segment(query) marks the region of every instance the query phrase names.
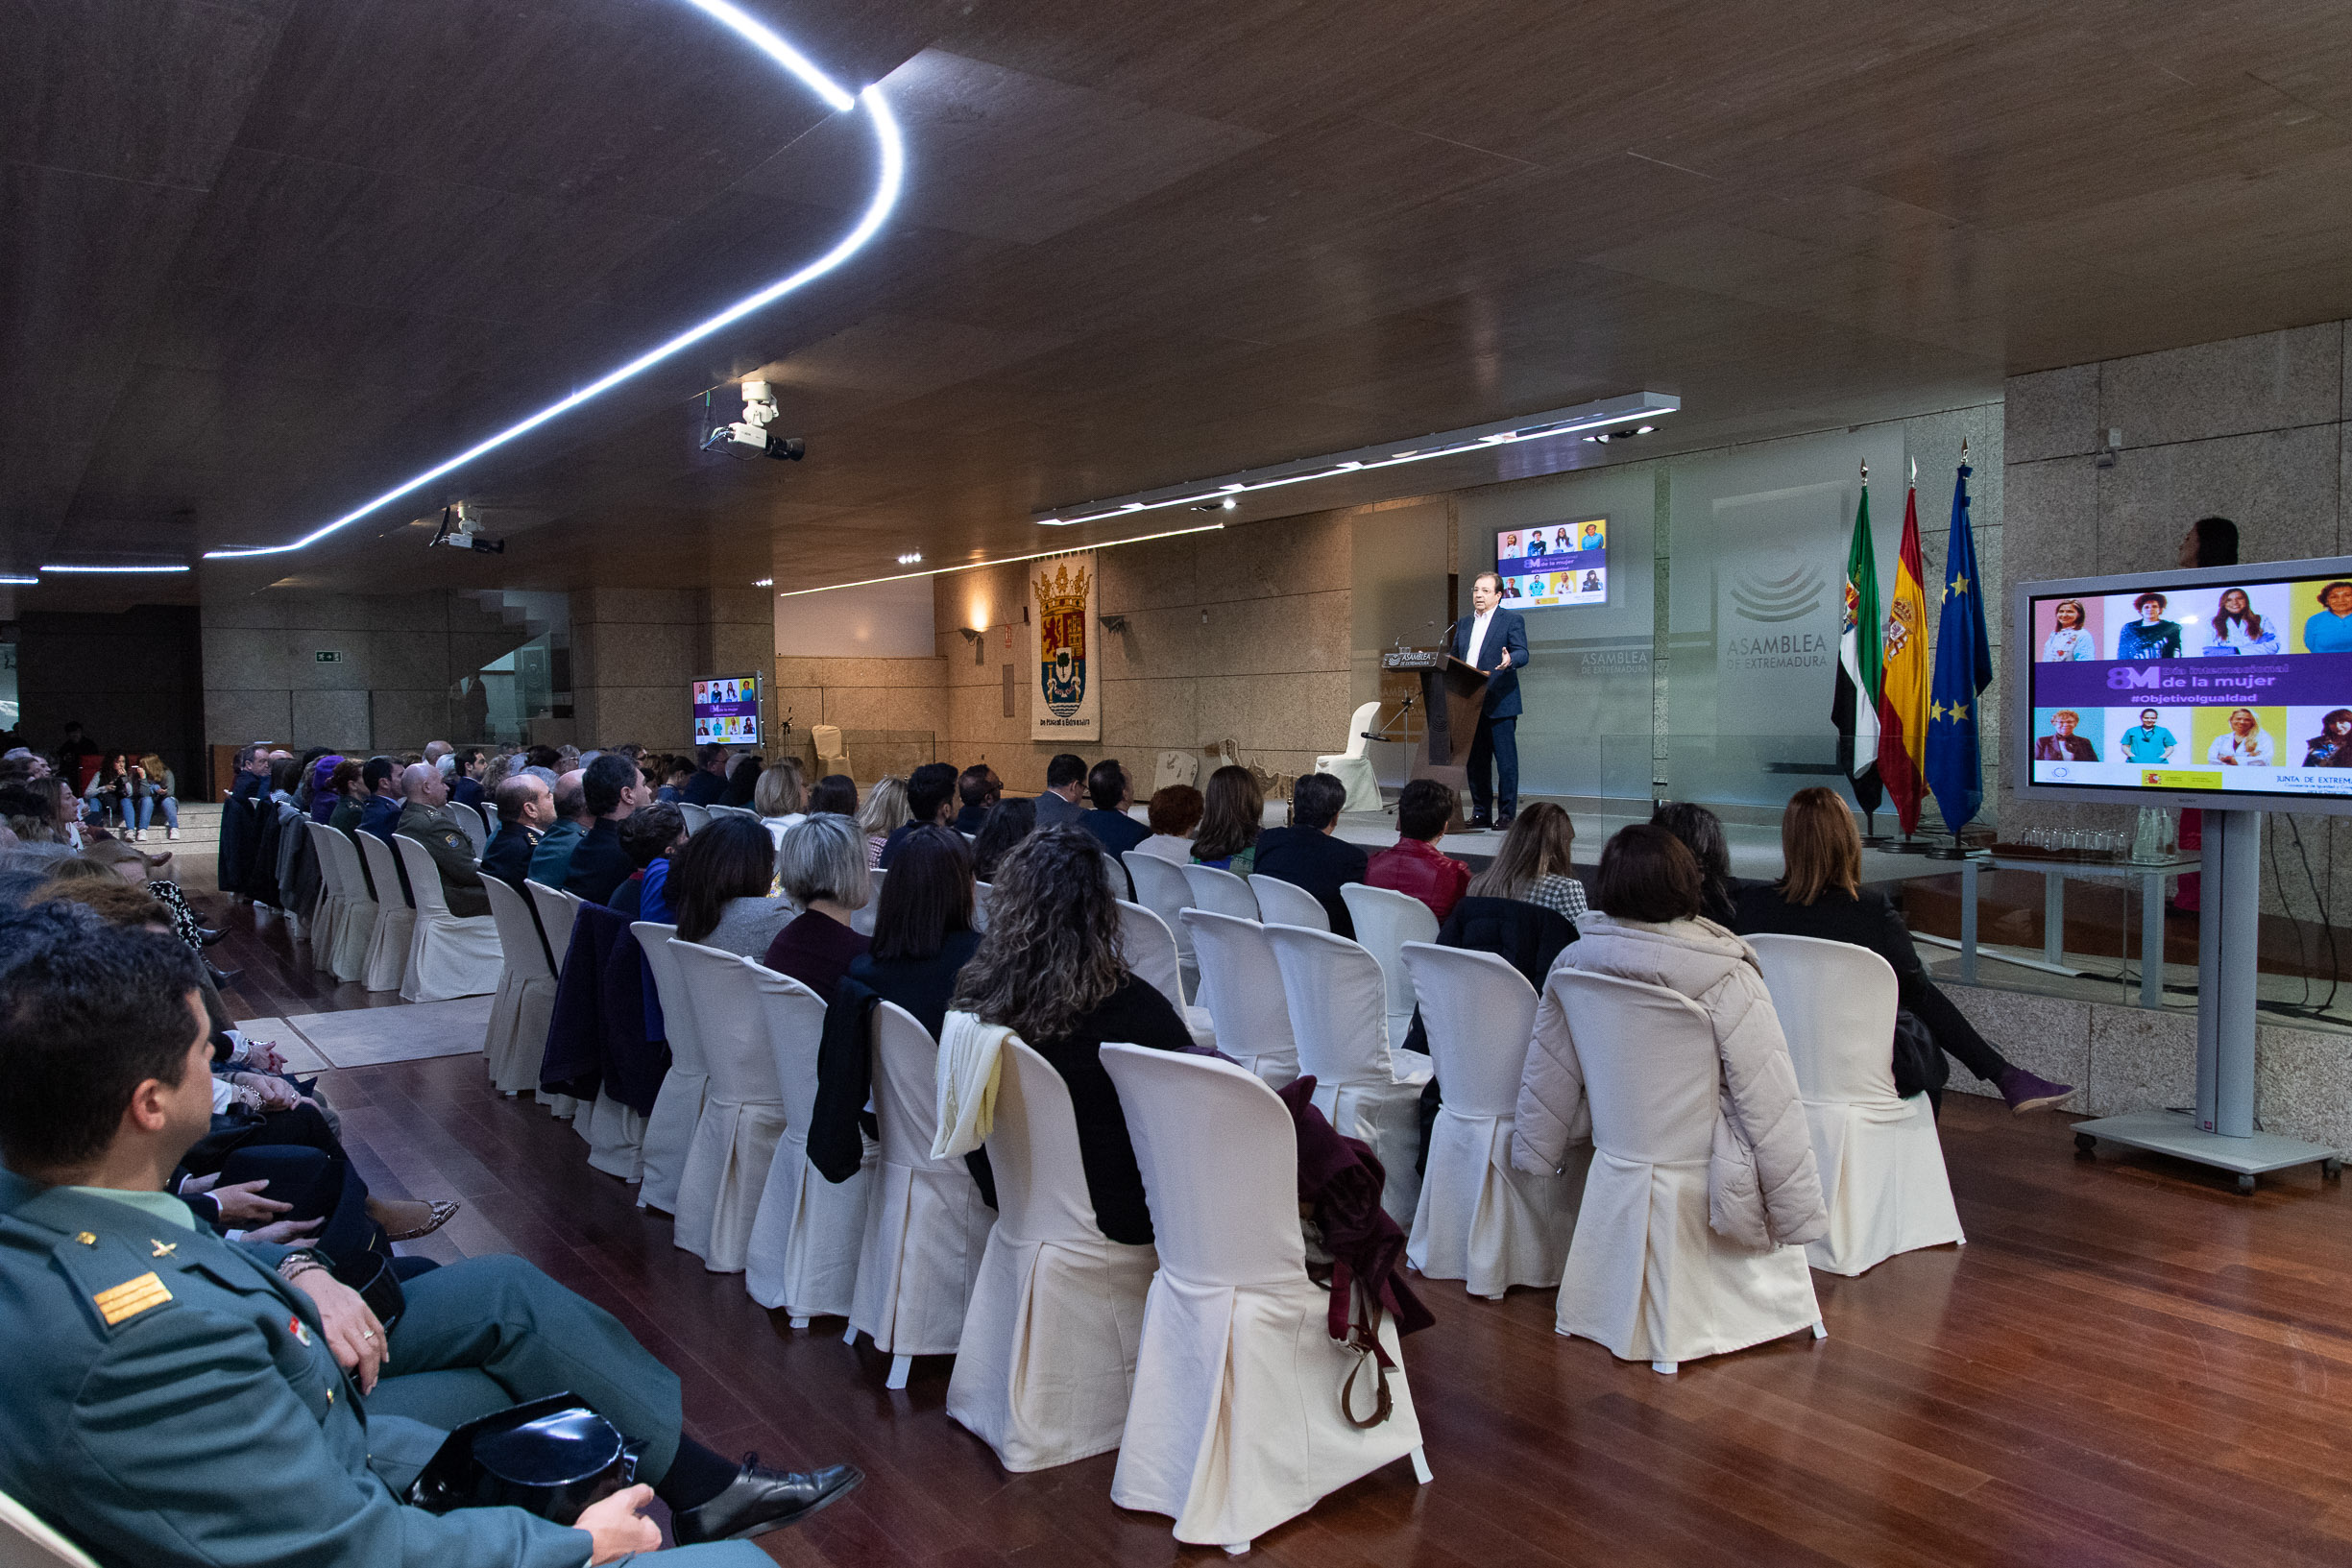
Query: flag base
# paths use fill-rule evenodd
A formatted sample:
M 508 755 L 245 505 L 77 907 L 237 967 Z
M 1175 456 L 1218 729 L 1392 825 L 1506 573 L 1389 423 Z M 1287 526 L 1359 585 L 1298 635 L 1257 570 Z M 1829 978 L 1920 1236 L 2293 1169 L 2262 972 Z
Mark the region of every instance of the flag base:
M 1935 848 L 1930 840 L 1913 837 L 1907 834 L 1903 837 L 1886 842 L 1883 846 L 1884 853 L 1910 855 L 1928 855 Z

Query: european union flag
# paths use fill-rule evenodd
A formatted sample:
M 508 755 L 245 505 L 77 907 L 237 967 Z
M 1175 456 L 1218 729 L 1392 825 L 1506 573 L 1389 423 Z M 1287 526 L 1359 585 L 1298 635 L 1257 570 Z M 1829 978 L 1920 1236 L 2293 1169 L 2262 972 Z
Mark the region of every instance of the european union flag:
M 1962 827 L 1976 813 L 1982 800 L 1979 733 L 1980 695 L 1993 680 L 1985 616 L 1970 522 L 1967 482 L 1972 472 L 1964 454 L 1956 474 L 1926 740 L 1925 775 L 1946 824 L 1956 839 Z

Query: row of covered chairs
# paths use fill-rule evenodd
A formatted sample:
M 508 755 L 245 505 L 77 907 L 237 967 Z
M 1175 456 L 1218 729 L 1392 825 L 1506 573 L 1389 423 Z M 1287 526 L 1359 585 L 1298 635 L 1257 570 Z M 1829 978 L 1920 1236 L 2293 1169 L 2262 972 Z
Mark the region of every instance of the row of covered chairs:
M 370 991 L 395 991 L 408 1001 L 426 1001 L 495 993 L 501 987 L 506 959 L 495 916 L 457 917 L 449 909 L 437 869 L 424 844 L 399 833 L 389 845 L 372 833 L 347 834 L 320 823 L 304 821 L 321 872 L 321 893 L 306 933 L 314 965 L 341 980 L 359 982 Z M 470 810 L 460 810 L 457 820 L 480 819 Z

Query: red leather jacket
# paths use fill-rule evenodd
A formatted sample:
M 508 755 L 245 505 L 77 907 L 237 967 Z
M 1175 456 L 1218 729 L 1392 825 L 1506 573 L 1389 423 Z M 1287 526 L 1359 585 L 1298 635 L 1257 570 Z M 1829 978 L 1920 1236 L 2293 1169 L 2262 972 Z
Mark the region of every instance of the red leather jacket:
M 1398 891 L 1421 900 L 1430 906 L 1440 921 L 1443 921 L 1464 895 L 1472 875 L 1467 865 L 1441 853 L 1430 843 L 1401 837 L 1395 846 L 1370 857 L 1364 880 L 1369 885 Z

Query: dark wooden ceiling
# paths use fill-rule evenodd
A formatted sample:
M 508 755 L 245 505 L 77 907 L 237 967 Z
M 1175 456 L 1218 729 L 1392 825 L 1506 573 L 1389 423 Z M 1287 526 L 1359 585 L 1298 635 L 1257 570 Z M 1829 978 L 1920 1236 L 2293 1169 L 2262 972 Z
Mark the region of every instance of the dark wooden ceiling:
M 882 80 L 909 135 L 908 195 L 884 236 L 844 269 L 552 426 L 310 551 L 164 580 L 50 583 L 16 599 L 27 609 L 249 591 L 282 578 L 342 589 L 837 581 L 885 571 L 911 545 L 936 564 L 1078 543 L 1086 531 L 1036 529 L 1032 509 L 1647 388 L 1685 399 L 1658 442 L 1687 447 L 1986 399 L 2005 374 L 2352 315 L 2352 6 L 2327 2 L 1752 0 L 1202 0 L 1152 7 L 1059 0 L 746 0 L 846 84 Z M 679 0 L 0 0 L 0 570 L 61 560 L 191 559 L 204 547 L 291 539 L 793 267 L 832 242 L 866 197 L 870 144 Z M 736 463 L 694 450 L 705 390 L 764 368 L 812 453 L 805 464 Z M 1279 510 L 1423 491 L 1599 458 L 1575 443 L 1394 471 L 1360 488 L 1283 491 Z M 410 520 L 461 496 L 485 503 L 505 557 L 424 551 Z

